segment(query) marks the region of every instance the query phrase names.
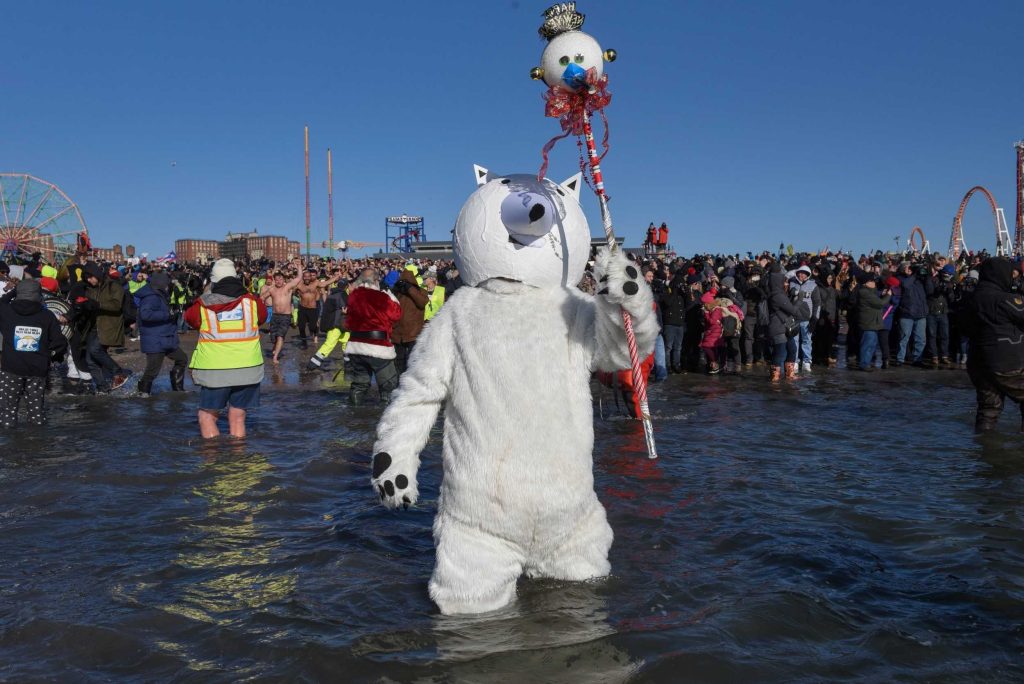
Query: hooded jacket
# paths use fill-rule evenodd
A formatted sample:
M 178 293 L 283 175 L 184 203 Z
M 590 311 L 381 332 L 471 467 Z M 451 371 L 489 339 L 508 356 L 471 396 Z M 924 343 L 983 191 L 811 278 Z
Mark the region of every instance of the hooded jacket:
M 141 340 L 141 351 L 146 354 L 171 352 L 179 347 L 177 332 L 176 316 L 171 313 L 168 296 L 165 292 L 155 289 L 151 284 L 147 284 L 135 292 L 135 297 L 138 302 L 138 311 L 137 315 Z
M 325 299 L 322 307 L 320 325 L 321 330 L 326 332 L 334 329 L 345 330 L 345 312 L 348 302 L 347 281 L 339 281 Z
M 996 257 L 985 260 L 979 268 L 979 281 L 965 319 L 967 330 L 971 340 L 969 363 L 972 367 L 981 368 L 996 372 L 1008 372 L 1024 369 L 1024 298 L 1010 291 L 1012 283 L 1012 263 L 1004 257 Z
M 899 277 L 901 284 L 901 298 L 898 311 L 902 318 L 918 319 L 927 317 L 929 311 L 927 298 L 933 292 L 933 282 L 931 277 L 922 278 L 915 274 L 904 276 Z
M 419 286 L 416 275 L 407 268 L 402 270 L 398 281 L 392 289 L 401 307 L 401 317 L 394 326 L 391 337 L 393 343 L 404 343 L 415 342 L 425 323 L 424 312 L 430 296 Z
M 103 277 L 96 287 L 86 287 L 86 294 L 95 304 L 95 328 L 101 345 L 117 347 L 124 345 L 125 337 L 125 324 L 123 312 L 125 293 L 120 285 L 108 277 Z
M 795 319 L 799 312 L 797 306 L 792 303 L 787 295 L 785 288 L 786 275 L 779 270 L 768 274 L 767 284 L 769 319 L 768 333 L 770 337 L 785 336 L 787 319 L 792 315 Z
M 0 355 L 0 367 L 3 371 L 25 377 L 46 377 L 51 358 L 62 358 L 68 347 L 67 341 L 55 316 L 40 302 L 24 300 L 16 300 L 9 303 L 0 303 L 0 334 L 4 339 L 3 349 Z

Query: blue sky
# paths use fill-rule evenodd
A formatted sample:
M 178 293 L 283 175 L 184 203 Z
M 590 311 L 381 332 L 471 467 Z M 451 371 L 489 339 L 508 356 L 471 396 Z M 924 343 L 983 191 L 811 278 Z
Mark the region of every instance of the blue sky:
M 459 209 L 473 188 L 473 162 L 503 173 L 537 171 L 542 146 L 558 129 L 556 121 L 543 117 L 542 86 L 527 77 L 544 47 L 536 32 L 546 2 L 380 2 L 376 3 L 212 2 L 10 2 L 4 8 L 6 68 L 0 77 L 6 102 L 0 111 L 0 170 L 28 172 L 56 183 L 81 206 L 95 244 L 133 243 L 142 251 L 163 254 L 178 237 L 221 238 L 226 231 L 253 229 L 304 240 L 303 125 L 310 125 L 313 240 L 327 239 L 326 149 L 334 148 L 336 239 L 382 241 L 385 215 L 423 214 L 430 239 L 447 239 Z M 1024 137 L 1019 33 L 1024 7 L 1019 0 L 994 1 L 970 6 L 955 2 L 618 2 L 581 0 L 587 31 L 620 56 L 609 68 L 611 151 L 603 164 L 617 232 L 637 245 L 649 221 L 668 221 L 675 246 L 683 252 L 761 250 L 792 242 L 797 248 L 888 248 L 917 223 L 943 251 L 962 195 L 976 183 L 988 187 L 1005 210 L 1012 234 L 1015 209 L 1014 141 Z M 966 211 L 965 230 L 969 246 L 994 246 L 991 212 L 979 196 Z M 565 140 L 555 149 L 549 174 L 559 180 L 577 170 L 576 146 Z M 583 196 L 594 235 L 601 233 L 595 197 Z

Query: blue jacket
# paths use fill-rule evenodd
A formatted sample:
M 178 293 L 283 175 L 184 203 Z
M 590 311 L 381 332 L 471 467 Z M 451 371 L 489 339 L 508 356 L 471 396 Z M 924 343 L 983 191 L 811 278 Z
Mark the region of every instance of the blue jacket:
M 918 319 L 927 317 L 928 313 L 927 295 L 932 291 L 932 279 L 928 278 L 923 280 L 916 275 L 901 276 L 901 298 L 898 309 L 899 315 L 903 318 Z
M 179 344 L 177 332 L 176 317 L 171 313 L 167 296 L 155 290 L 147 284 L 136 292 L 135 298 L 138 302 L 138 320 L 141 339 L 141 351 L 146 354 L 170 352 L 178 348 Z

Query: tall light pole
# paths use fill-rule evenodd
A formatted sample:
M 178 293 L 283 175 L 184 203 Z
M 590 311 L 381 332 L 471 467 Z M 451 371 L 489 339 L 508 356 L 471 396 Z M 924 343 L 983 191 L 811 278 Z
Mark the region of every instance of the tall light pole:
M 334 232 L 333 207 L 333 180 L 332 157 L 331 150 L 329 147 L 327 151 L 328 199 L 329 219 L 329 256 L 333 259 L 335 255 Z
M 306 236 L 306 253 L 307 263 L 311 258 L 310 225 L 310 200 L 309 177 L 309 131 L 308 124 L 305 128 L 305 218 Z

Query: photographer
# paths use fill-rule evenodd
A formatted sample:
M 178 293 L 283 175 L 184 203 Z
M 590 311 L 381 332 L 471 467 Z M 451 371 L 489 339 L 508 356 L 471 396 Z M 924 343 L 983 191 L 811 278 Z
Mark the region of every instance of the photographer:
M 949 314 L 950 297 L 953 288 L 954 266 L 947 264 L 941 266 L 937 263 L 932 269 L 932 289 L 927 298 L 928 307 L 927 324 L 927 351 L 930 358 L 930 363 L 933 368 L 950 365 L 949 352 Z
M 859 367 L 861 371 L 874 371 L 873 358 L 878 347 L 879 335 L 884 328 L 882 315 L 891 298 L 891 293 L 886 289 L 880 297 L 878 290 L 878 284 L 873 274 L 862 272 L 857 278 L 858 285 L 857 310 L 858 326 L 860 330 Z
M 416 341 L 425 324 L 425 309 L 430 300 L 426 292 L 419 286 L 416 276 L 412 270 L 407 268 L 402 270 L 392 289 L 402 309 L 401 317 L 392 330 L 391 339 L 395 349 L 395 365 L 399 376 L 405 371 Z
M 906 362 L 909 343 L 912 336 L 914 344 L 910 359 L 914 365 L 921 366 L 925 346 L 926 322 L 928 312 L 928 304 L 927 299 L 933 288 L 931 265 L 923 262 L 915 268 L 908 260 L 900 264 L 899 274 L 901 298 L 898 310 L 900 333 L 900 340 L 896 365 L 901 366 Z

